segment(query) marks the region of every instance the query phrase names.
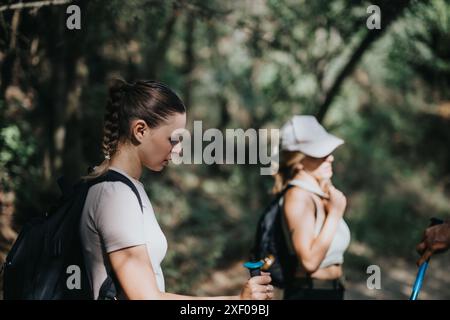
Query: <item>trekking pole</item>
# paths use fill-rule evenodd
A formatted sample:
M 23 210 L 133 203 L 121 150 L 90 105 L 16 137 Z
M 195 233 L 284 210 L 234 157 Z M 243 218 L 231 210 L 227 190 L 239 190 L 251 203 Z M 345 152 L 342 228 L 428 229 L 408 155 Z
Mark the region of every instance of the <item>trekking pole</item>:
M 274 258 L 271 254 L 269 256 L 263 259 L 256 262 L 254 262 L 248 261 L 244 263 L 244 267 L 246 267 L 249 271 L 251 277 L 258 276 L 261 274 L 261 270 L 266 271 L 264 270 L 268 270 L 273 263 L 274 262 Z
M 422 286 L 423 281 L 429 262 L 430 258 L 423 262 L 420 266 L 413 286 L 412 293 L 409 300 L 417 300 L 418 295 Z M 429 227 L 443 223 L 443 220 L 436 218 L 431 218 L 431 222 L 429 226 Z
M 258 276 L 261 274 L 261 268 L 264 264 L 264 262 L 262 261 L 252 262 L 248 261 L 244 263 L 244 267 L 246 267 L 249 271 L 251 277 Z

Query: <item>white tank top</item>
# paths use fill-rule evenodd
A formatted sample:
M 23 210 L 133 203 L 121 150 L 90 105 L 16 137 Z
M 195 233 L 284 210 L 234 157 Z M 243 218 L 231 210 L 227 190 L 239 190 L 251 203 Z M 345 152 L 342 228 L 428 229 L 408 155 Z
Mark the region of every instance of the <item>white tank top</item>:
M 331 243 L 329 248 L 324 258 L 319 267 L 320 268 L 325 268 L 332 265 L 337 264 L 342 264 L 344 260 L 343 256 L 350 243 L 350 231 L 346 223 L 343 218 L 341 218 L 337 227 L 336 232 Z M 323 199 L 327 195 L 317 186 L 307 182 L 299 180 L 290 180 L 289 185 L 297 186 L 318 196 Z M 314 229 L 314 233 L 317 238 L 323 226 L 325 219 L 318 219 L 318 210 L 322 210 L 319 206 L 314 196 L 313 197 L 315 208 L 316 221 Z

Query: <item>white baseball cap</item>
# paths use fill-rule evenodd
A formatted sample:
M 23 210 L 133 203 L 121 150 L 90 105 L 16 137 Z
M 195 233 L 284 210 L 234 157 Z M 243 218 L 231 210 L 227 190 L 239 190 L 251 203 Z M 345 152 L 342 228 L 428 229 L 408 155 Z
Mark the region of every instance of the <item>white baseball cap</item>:
M 299 151 L 308 156 L 316 158 L 322 158 L 332 153 L 336 148 L 344 143 L 345 141 L 327 132 L 314 116 L 305 116 L 296 115 L 287 122 L 281 129 L 281 150 L 292 151 Z

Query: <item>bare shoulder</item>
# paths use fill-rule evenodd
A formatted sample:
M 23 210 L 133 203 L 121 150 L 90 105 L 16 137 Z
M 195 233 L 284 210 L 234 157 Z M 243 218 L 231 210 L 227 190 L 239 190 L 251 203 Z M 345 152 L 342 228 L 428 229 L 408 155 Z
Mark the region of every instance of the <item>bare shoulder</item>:
M 300 202 L 313 205 L 313 202 L 311 194 L 307 191 L 298 187 L 292 187 L 286 192 L 285 197 L 285 201 L 288 202 L 294 201 L 296 202 Z
M 314 214 L 314 203 L 311 194 L 307 191 L 297 187 L 292 187 L 286 192 L 285 196 L 284 205 L 285 211 L 287 215 L 303 215 L 306 213 L 310 213 Z

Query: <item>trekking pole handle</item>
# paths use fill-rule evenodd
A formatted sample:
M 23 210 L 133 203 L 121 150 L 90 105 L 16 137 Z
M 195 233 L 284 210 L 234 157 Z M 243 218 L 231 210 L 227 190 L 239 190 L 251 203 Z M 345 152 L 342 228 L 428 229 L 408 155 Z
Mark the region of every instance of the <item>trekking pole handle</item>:
M 261 268 L 264 264 L 264 262 L 263 261 L 251 262 L 249 261 L 244 263 L 244 267 L 246 267 L 249 271 L 251 277 L 258 276 L 261 274 Z

